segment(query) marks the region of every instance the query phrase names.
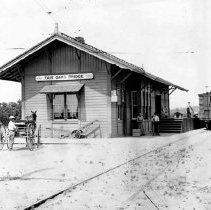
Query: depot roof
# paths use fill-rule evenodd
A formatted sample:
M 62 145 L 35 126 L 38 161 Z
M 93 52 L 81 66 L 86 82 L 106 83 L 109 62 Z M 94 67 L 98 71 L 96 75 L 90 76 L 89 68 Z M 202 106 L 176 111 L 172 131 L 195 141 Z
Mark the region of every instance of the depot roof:
M 105 61 L 111 64 L 114 64 L 118 66 L 123 69 L 127 69 L 134 72 L 141 74 L 150 79 L 166 85 L 175 88 L 179 89 L 183 91 L 188 91 L 188 90 L 184 88 L 174 84 L 168 81 L 147 72 L 142 68 L 137 66 L 117 57 L 106 52 L 98 49 L 94 47 L 83 42 L 78 41 L 76 38 L 73 38 L 65 34 L 61 33 L 55 33 L 49 37 L 31 48 L 0 67 L 0 79 L 5 80 L 7 80 L 19 82 L 21 79 L 20 73 L 18 68 L 18 64 L 22 61 L 35 53 L 56 40 L 67 44 L 96 57 Z

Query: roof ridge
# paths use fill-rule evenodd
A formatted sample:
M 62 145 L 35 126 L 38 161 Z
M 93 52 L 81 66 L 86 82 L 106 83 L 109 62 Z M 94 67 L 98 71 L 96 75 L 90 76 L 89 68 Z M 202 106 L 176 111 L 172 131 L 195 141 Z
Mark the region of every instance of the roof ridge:
M 144 69 L 127 61 L 126 61 L 123 59 L 117 57 L 105 51 L 99 49 L 89 44 L 85 43 L 81 43 L 76 40 L 76 39 L 66 34 L 62 33 L 60 33 L 61 36 L 65 36 L 65 37 L 77 42 L 78 43 L 79 43 L 83 46 L 86 45 L 86 46 L 91 48 L 91 50 L 96 50 L 98 52 L 110 57 L 126 64 L 127 65 L 132 66 L 130 67 L 136 68 L 142 71 L 143 73 L 144 71 Z

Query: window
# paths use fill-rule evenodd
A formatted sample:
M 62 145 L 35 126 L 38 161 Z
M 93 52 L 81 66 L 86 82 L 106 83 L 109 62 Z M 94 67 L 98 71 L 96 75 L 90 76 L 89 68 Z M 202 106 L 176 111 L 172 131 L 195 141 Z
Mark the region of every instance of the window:
M 54 94 L 53 103 L 53 119 L 56 120 L 63 120 L 74 119 L 78 119 L 78 99 L 76 94 L 69 94 L 65 93 L 63 94 Z
M 77 95 L 75 94 L 67 94 L 66 99 L 67 115 L 67 119 L 78 119 L 78 102 Z
M 132 119 L 136 119 L 136 118 L 138 114 L 138 96 L 137 91 L 131 91 L 131 95 L 132 109 Z
M 63 94 L 56 94 L 58 95 L 54 95 L 54 102 L 53 111 L 54 109 L 53 114 L 54 115 L 53 118 L 56 119 L 64 119 L 64 98 L 65 98 Z

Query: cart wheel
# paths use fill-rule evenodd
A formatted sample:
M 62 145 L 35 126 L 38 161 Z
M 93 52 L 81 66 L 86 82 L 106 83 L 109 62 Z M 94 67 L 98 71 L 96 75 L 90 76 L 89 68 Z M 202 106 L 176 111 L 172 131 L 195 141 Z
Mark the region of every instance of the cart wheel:
M 5 142 L 5 138 L 1 130 L 0 131 L 0 150 L 2 150 Z
M 26 140 L 28 148 L 32 151 L 33 150 L 35 145 L 34 140 L 35 140 L 34 135 L 34 127 L 30 122 L 27 126 L 26 135 L 27 133 Z
M 75 138 L 80 139 L 83 132 L 82 130 L 73 130 L 71 134 L 72 138 Z
M 41 132 L 41 126 L 39 126 L 37 133 L 37 148 L 38 148 L 40 144 Z

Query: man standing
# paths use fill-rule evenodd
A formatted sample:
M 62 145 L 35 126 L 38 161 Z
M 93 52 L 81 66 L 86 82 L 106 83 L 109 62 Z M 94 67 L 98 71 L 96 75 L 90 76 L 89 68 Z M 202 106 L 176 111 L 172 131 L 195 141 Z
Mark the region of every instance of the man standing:
M 15 118 L 14 116 L 10 116 L 9 119 L 10 120 L 8 125 L 9 135 L 9 150 L 12 150 L 13 145 L 14 141 L 15 133 L 17 131 L 17 127 L 15 125 L 14 120 L 15 122 Z
M 138 127 L 140 130 L 140 135 L 143 136 L 145 135 L 144 128 L 144 118 L 142 114 L 143 113 L 139 113 L 137 117 Z
M 155 135 L 159 135 L 157 136 L 161 135 L 159 133 L 159 122 L 160 120 L 158 115 L 156 114 L 158 113 L 154 113 L 153 119 L 154 123 L 154 129 Z
M 188 102 L 187 111 L 187 118 L 191 118 L 191 113 L 193 113 L 194 112 L 192 106 L 191 108 L 190 102 Z

